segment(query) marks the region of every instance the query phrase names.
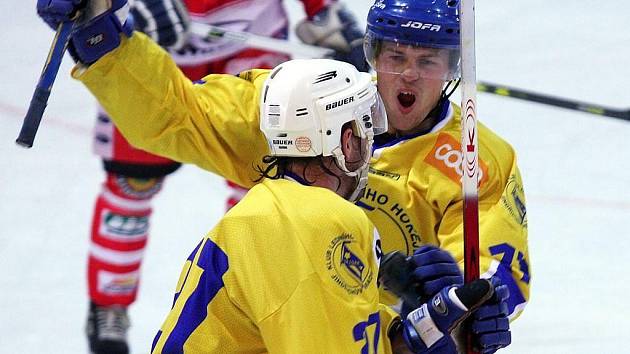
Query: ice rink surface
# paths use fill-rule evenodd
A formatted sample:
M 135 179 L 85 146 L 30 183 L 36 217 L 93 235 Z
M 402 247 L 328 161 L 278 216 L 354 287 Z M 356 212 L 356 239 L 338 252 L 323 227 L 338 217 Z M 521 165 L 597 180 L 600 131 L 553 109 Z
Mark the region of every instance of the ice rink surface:
M 479 118 L 515 146 L 528 200 L 529 237 L 532 277 L 530 302 L 521 317 L 512 323 L 513 343 L 504 353 L 626 353 L 627 334 L 630 330 L 629 311 L 624 297 L 630 292 L 628 244 L 630 213 L 630 148 L 630 123 L 481 93 L 477 96 Z M 0 6 L 0 220 L 0 353 L 87 353 L 83 330 L 87 308 L 85 270 L 92 205 L 104 176 L 99 161 L 91 152 L 91 132 L 95 114 L 95 102 L 83 87 L 69 78 L 71 59 L 65 58 L 33 150 L 19 149 L 14 143 L 53 35 L 35 15 L 35 1 L 3 0 Z M 627 86 L 630 33 L 626 25 L 630 2 L 583 0 L 567 2 L 500 0 L 478 0 L 477 5 L 477 78 L 483 80 L 621 108 L 630 108 L 630 91 Z M 131 309 L 130 341 L 134 353 L 148 353 L 154 335 L 168 311 L 181 265 L 200 238 L 221 218 L 226 191 L 222 179 L 187 165 L 166 181 L 164 191 L 155 199 L 150 242 L 146 254 L 139 300 Z M 364 24 L 370 1 L 346 1 Z M 294 22 L 303 16 L 298 1 L 287 1 Z

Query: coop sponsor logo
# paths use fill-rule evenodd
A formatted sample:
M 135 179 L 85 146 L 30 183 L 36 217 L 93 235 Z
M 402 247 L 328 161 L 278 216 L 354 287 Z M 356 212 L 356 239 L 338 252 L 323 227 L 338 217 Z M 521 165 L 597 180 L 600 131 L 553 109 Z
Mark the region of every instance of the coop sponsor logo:
M 462 159 L 461 144 L 450 135 L 443 133 L 437 137 L 435 146 L 427 155 L 424 160 L 427 163 L 436 168 L 456 183 L 460 184 L 463 173 L 462 164 Z M 483 185 L 487 179 L 487 167 L 484 162 L 479 159 L 479 186 Z

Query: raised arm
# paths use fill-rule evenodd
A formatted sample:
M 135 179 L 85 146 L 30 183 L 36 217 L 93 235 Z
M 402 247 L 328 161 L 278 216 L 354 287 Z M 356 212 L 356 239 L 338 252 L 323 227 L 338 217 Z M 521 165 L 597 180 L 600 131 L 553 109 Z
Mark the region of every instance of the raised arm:
M 126 138 L 134 145 L 147 151 L 185 163 L 191 163 L 223 176 L 244 186 L 251 186 L 256 176 L 253 166 L 268 150 L 266 142 L 260 131 L 258 117 L 260 87 L 267 75 L 267 71 L 250 71 L 238 77 L 230 75 L 209 75 L 201 82 L 193 83 L 183 75 L 168 54 L 144 35 L 136 32 L 129 38 L 124 38 L 119 47 L 88 67 L 78 66 L 73 72 L 73 76 L 83 82 L 103 106 Z
M 72 75 L 83 82 L 99 101 L 130 143 L 147 151 L 182 162 L 191 163 L 224 176 L 244 186 L 251 186 L 257 175 L 253 167 L 267 151 L 266 141 L 259 129 L 258 115 L 260 88 L 266 76 L 266 71 L 250 71 L 238 77 L 225 75 L 207 76 L 204 83 L 193 84 L 181 73 L 167 53 L 142 33 L 133 31 L 133 21 L 129 14 L 130 6 L 126 0 L 94 0 L 86 2 L 77 0 L 39 0 L 37 5 L 38 13 L 52 27 L 61 22 L 68 21 L 77 13 L 81 15 L 74 26 L 68 49 L 78 64 Z

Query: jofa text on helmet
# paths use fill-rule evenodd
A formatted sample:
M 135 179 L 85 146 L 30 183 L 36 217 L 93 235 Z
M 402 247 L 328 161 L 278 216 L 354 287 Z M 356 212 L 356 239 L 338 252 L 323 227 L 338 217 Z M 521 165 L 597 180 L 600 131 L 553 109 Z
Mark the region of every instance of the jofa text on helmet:
M 409 21 L 405 24 L 401 24 L 400 28 L 401 27 L 404 27 L 417 29 L 433 31 L 439 32 L 441 28 L 441 26 L 436 24 L 425 23 L 413 21 Z
M 354 101 L 354 96 L 350 96 L 352 97 L 349 97 L 327 104 L 325 110 L 328 111 L 328 110 L 336 108 Z

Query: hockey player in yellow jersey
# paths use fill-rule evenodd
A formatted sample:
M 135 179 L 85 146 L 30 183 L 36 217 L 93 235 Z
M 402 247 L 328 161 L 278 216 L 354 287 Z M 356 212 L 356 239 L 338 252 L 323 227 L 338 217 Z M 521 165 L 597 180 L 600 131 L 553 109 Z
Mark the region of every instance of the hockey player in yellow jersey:
M 362 193 L 366 183 L 373 136 L 386 130 L 386 113 L 369 74 L 359 72 L 349 64 L 327 60 L 300 61 L 296 60 L 279 65 L 264 83 L 265 96 L 261 108 L 261 127 L 272 151 L 258 168 L 263 181 L 252 188 L 242 201 L 230 210 L 194 250 L 182 270 L 173 307 L 153 343 L 153 353 L 368 353 L 392 353 L 394 349 L 401 353 L 429 353 L 441 348 L 454 348 L 450 335 L 430 341 L 418 331 L 429 307 L 421 307 L 403 321 L 386 305 L 379 303 L 377 280 L 381 251 L 378 234 L 361 209 L 352 204 Z M 440 294 L 452 313 L 447 316 L 429 312 L 429 316 L 438 323 L 434 328 L 444 332 L 468 313 L 456 306 L 456 298 L 472 309 L 492 294 L 493 289 L 488 281 L 480 280 L 480 289 L 469 287 L 455 290 L 456 297 L 447 288 Z
M 459 23 L 456 0 L 378 0 L 370 10 L 366 38 L 366 56 L 378 74 L 378 86 L 388 112 L 389 136 L 376 141 L 367 187 L 359 203 L 381 234 L 383 251 L 400 250 L 421 259 L 425 253 L 416 252 L 421 245 L 435 245 L 451 253 L 461 265 L 463 258 L 461 174 L 459 160 L 460 110 L 448 99 L 459 76 Z M 196 85 L 185 79 L 165 53 L 141 34 L 124 35 L 97 60 L 75 68 L 72 75 L 85 84 L 110 114 L 124 135 L 135 145 L 181 162 L 193 163 L 250 188 L 256 184 L 255 163 L 270 151 L 267 141 L 259 130 L 259 102 L 264 99 L 263 82 L 274 73 L 264 70 L 247 71 L 238 76 L 212 75 Z M 479 197 L 481 273 L 483 277 L 498 276 L 510 289 L 510 298 L 499 306 L 508 308 L 499 315 L 516 317 L 528 301 L 530 280 L 525 201 L 515 153 L 509 144 L 480 123 L 479 134 L 481 175 Z M 418 272 L 418 278 L 426 285 L 423 291 L 431 295 L 458 276 L 452 273 L 434 274 L 430 278 Z M 505 326 L 491 325 L 491 333 L 505 332 Z M 342 100 L 330 104 L 336 107 L 347 103 Z M 508 344 L 508 340 L 494 344 L 494 348 Z M 422 23 L 434 25 L 423 29 Z
M 241 352 L 274 352 L 278 353 L 309 352 L 360 351 L 363 338 L 352 339 L 352 330 L 357 324 L 370 322 L 372 336 L 386 338 L 387 329 L 396 315 L 379 303 L 376 282 L 380 252 L 380 241 L 371 224 L 360 209 L 347 201 L 355 201 L 365 187 L 373 135 L 385 131 L 386 117 L 376 88 L 368 74 L 360 73 L 350 65 L 329 61 L 316 64 L 306 61 L 291 61 L 278 66 L 274 78 L 269 78 L 265 85 L 266 96 L 261 108 L 261 127 L 271 148 L 271 154 L 257 167 L 264 180 L 253 188 L 242 201 L 229 211 L 192 254 L 182 272 L 174 305 L 154 343 L 154 353 L 168 353 L 182 349 L 196 353 Z M 352 97 L 352 103 L 331 111 L 323 111 L 325 105 Z M 378 352 L 387 352 L 384 340 L 378 347 Z M 335 335 L 344 329 L 347 335 Z

